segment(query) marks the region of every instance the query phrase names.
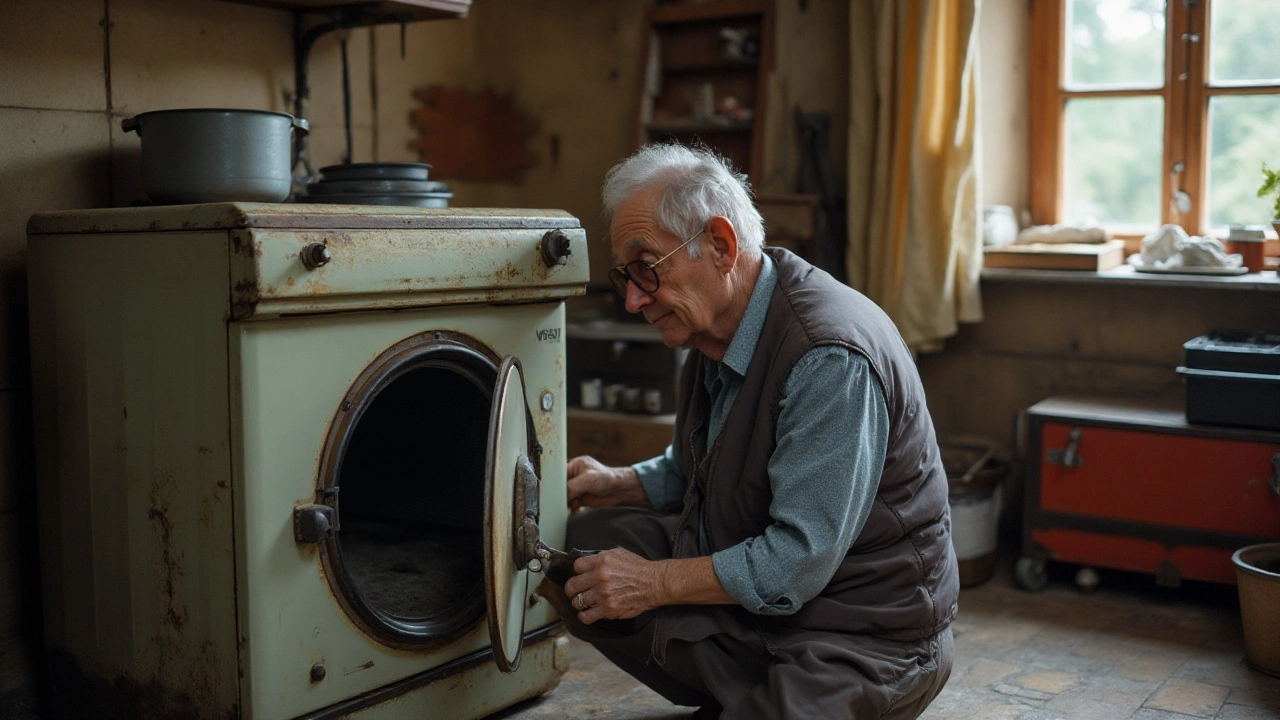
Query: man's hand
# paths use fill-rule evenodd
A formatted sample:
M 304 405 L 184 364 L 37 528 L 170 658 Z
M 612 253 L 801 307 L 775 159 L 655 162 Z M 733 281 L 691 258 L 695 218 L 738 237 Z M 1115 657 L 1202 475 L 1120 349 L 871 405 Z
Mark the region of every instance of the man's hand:
M 569 507 L 572 512 L 585 507 L 607 507 L 623 505 L 647 508 L 651 506 L 637 475 L 631 467 L 608 467 L 589 456 L 579 456 L 570 460 L 567 467 L 568 482 L 567 487 Z
M 622 548 L 615 548 L 579 558 L 574 564 L 575 575 L 565 583 L 564 590 L 580 621 L 587 625 L 602 619 L 628 619 L 661 606 L 675 604 L 731 604 L 737 602 L 722 588 L 709 556 L 683 560 L 650 561 Z
M 629 619 L 658 606 L 661 593 L 659 563 L 647 560 L 624 549 L 616 548 L 578 559 L 574 565 L 576 575 L 565 584 L 565 592 L 575 609 L 579 610 L 578 619 L 587 625 L 601 619 Z

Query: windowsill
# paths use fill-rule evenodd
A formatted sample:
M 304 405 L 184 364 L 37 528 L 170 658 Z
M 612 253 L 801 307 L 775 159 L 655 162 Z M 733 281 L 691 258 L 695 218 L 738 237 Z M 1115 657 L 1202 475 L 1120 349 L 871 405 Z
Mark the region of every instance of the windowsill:
M 1087 284 L 1139 287 L 1261 291 L 1280 292 L 1280 278 L 1274 270 L 1233 276 L 1187 275 L 1144 273 L 1137 272 L 1132 266 L 1125 264 L 1104 272 L 1093 272 L 1073 270 L 1048 270 L 993 268 L 983 268 L 981 275 L 982 282 L 1029 282 Z

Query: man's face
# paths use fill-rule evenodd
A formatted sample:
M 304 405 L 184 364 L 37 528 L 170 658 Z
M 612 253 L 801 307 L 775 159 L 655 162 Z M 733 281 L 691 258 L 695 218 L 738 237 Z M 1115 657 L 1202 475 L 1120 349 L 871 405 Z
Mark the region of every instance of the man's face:
M 626 306 L 628 312 L 641 313 L 650 324 L 660 331 L 664 344 L 670 347 L 695 347 L 710 329 L 715 311 L 714 299 L 717 273 L 705 250 L 698 258 L 688 258 L 686 247 L 678 251 L 655 268 L 660 285 L 653 293 L 647 293 L 631 282 L 627 283 Z M 655 263 L 688 239 L 673 235 L 657 226 L 649 212 L 656 202 L 656 191 L 641 191 L 621 204 L 614 214 L 610 232 L 615 265 L 622 265 L 637 260 Z M 694 239 L 692 244 L 706 241 L 704 235 Z

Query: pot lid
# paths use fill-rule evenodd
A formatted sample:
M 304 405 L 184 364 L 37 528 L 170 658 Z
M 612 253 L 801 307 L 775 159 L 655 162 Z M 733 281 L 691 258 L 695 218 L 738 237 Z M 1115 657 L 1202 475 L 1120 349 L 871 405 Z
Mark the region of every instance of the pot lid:
M 382 162 L 378 163 L 352 163 L 322 167 L 319 171 L 324 181 L 367 180 L 427 180 L 431 165 L 423 163 L 397 162 Z
M 416 193 L 448 193 L 448 188 L 443 182 L 419 180 L 349 180 L 347 181 L 324 181 L 307 184 L 306 189 L 307 195 L 354 194 L 393 194 Z

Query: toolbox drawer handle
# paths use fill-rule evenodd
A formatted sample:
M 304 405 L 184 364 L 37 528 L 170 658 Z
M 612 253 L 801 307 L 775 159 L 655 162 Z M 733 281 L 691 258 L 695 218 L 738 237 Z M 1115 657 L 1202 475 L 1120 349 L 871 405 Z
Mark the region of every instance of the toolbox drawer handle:
M 1280 375 L 1231 371 L 1213 370 L 1184 367 L 1176 367 L 1176 372 L 1185 376 L 1195 376 L 1207 378 L 1269 383 L 1280 383 Z
M 1051 448 L 1046 451 L 1046 462 L 1051 465 L 1072 468 L 1081 467 L 1084 459 L 1079 455 L 1078 450 L 1082 432 L 1079 427 L 1071 427 L 1069 434 L 1069 442 L 1067 448 Z

